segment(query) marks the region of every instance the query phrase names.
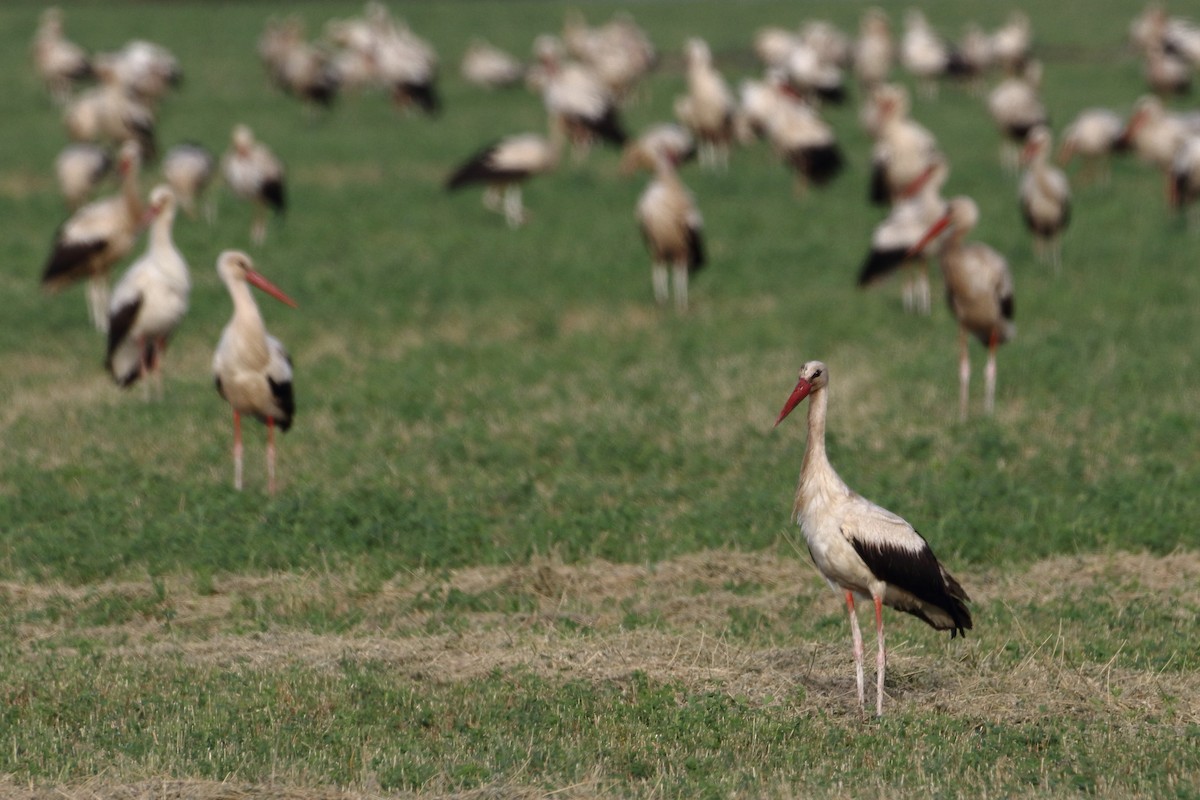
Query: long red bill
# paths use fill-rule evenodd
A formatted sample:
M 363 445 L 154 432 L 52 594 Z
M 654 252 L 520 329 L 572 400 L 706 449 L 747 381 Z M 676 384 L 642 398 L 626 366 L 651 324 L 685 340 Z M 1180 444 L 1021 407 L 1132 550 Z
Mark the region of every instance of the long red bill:
M 912 257 L 917 255 L 950 224 L 950 214 L 947 212 L 932 225 L 917 244 L 910 248 L 906 254 L 906 257 Z
M 297 303 L 271 282 L 260 273 L 252 269 L 246 269 L 246 279 L 249 283 L 265 292 L 276 299 L 294 308 L 297 307 Z
M 812 390 L 812 386 L 806 379 L 800 378 L 794 389 L 781 411 L 774 424 L 776 428 Z

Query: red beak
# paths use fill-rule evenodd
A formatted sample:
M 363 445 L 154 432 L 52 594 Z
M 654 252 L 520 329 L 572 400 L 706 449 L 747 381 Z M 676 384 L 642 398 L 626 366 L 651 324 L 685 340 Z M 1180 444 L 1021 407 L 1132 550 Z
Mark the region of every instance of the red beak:
M 776 428 L 812 390 L 812 386 L 807 380 L 800 378 L 793 391 L 781 411 L 774 424 Z
M 276 299 L 293 308 L 297 307 L 297 303 L 288 296 L 280 289 L 272 283 L 260 273 L 252 269 L 246 269 L 246 279 L 249 283 L 265 292 Z
M 917 255 L 950 224 L 950 213 L 948 211 L 932 225 L 917 244 L 910 248 L 905 257 L 913 257 Z
M 916 195 L 929 180 L 937 169 L 937 165 L 933 164 L 928 167 L 902 190 L 901 195 L 906 198 L 910 198 Z

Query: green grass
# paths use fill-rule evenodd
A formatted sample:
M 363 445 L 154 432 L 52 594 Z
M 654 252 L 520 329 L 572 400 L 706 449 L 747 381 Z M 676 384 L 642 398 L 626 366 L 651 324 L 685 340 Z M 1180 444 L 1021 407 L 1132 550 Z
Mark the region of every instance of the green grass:
M 551 791 L 613 795 L 1018 795 L 1197 796 L 1195 657 L 1196 605 L 1183 588 L 1143 580 L 1139 566 L 1117 568 L 1118 598 L 1101 576 L 1069 593 L 1050 585 L 1012 592 L 1042 565 L 1149 552 L 1167 573 L 1189 558 L 1200 510 L 1192 366 L 1199 345 L 1197 235 L 1164 211 L 1160 178 L 1133 160 L 1117 162 L 1110 188 L 1078 188 L 1060 277 L 1035 263 L 982 101 L 952 87 L 914 112 L 939 138 L 953 165 L 947 192 L 973 194 L 983 211 L 977 235 L 1008 256 L 1016 279 L 1018 337 L 1000 351 L 998 415 L 982 418 L 978 348 L 971 420 L 957 423 L 956 333 L 941 304 L 927 320 L 903 315 L 895 285 L 860 293 L 852 281 L 880 212 L 866 205 L 868 143 L 852 106 L 827 110 L 851 164 L 829 189 L 795 200 L 789 176 L 761 145 L 736 152 L 728 175 L 684 169 L 704 214 L 711 264 L 695 281 L 686 317 L 652 307 L 648 263 L 631 215 L 644 180 L 618 176 L 616 153 L 600 150 L 528 185 L 531 223 L 515 233 L 481 207 L 477 191 L 446 195 L 440 183 L 456 162 L 501 133 L 545 128 L 540 100 L 524 90 L 489 95 L 460 81 L 456 62 L 474 32 L 524 57 L 535 33 L 561 26 L 563 4 L 458 0 L 393 8 L 440 49 L 445 112 L 437 119 L 397 114 L 378 93 L 346 98 L 316 120 L 267 85 L 253 48 L 264 21 L 283 7 L 267 3 L 64 3 L 68 35 L 91 49 L 112 49 L 134 36 L 160 41 L 180 56 L 187 82 L 161 109 L 160 143 L 192 139 L 222 151 L 234 122 L 247 122 L 288 163 L 291 210 L 253 257 L 301 306 L 259 305 L 296 360 L 297 424 L 280 442 L 280 495 L 266 498 L 261 429 L 248 427 L 246 492 L 232 492 L 228 409 L 212 389 L 208 361 L 231 307 L 212 265 L 223 248 L 250 248 L 248 212 L 225 194 L 214 227 L 181 218 L 175 236 L 193 271 L 192 308 L 167 357 L 166 401 L 154 404 L 111 386 L 78 289 L 48 297 L 36 281 L 61 209 L 49 167 L 66 138 L 27 61 L 39 3 L 0 7 L 5 145 L 0 151 L 0 294 L 6 303 L 0 333 L 0 672 L 0 776 L 55 791 L 104 774 L 115 786 L 160 778 L 359 791 Z M 976 634 L 963 649 L 891 616 L 890 717 L 866 726 L 852 713 L 844 615 L 811 571 L 788 515 L 803 441 L 802 419 L 770 428 L 802 362 L 818 357 L 832 368 L 830 455 L 849 485 L 913 521 L 979 602 Z M 825 16 L 851 32 L 866 3 L 713 2 L 640 2 L 631 9 L 665 56 L 645 101 L 625 113 L 631 130 L 669 117 L 685 37 L 706 36 L 731 81 L 757 73 L 748 45 L 757 27 Z M 1127 111 L 1142 89 L 1139 65 L 1122 49 L 1127 23 L 1142 3 L 1106 1 L 1031 9 L 1055 125 L 1096 103 Z M 581 591 L 554 576 L 648 564 L 664 573 L 714 550 L 798 565 L 790 585 L 735 570 L 666 581 L 673 594 L 611 596 L 603 580 Z M 485 670 L 439 669 L 439 649 L 421 669 L 372 652 L 421 641 L 466 642 L 479 635 Z M 995 27 L 1010 10 L 982 2 L 926 2 L 931 20 L 951 36 L 970 18 Z M 697 637 L 744 655 L 701 680 L 670 652 Z M 567 651 L 549 671 L 531 658 L 504 658 L 506 636 L 535 653 L 539 634 Z M 361 3 L 292 3 L 314 33 L 325 20 L 359 13 Z M 773 671 L 771 699 L 746 688 L 762 663 Z M 606 20 L 619 4 L 585 3 L 589 22 Z M 280 655 L 254 656 L 278 637 L 295 637 Z M 476 586 L 469 578 L 490 568 L 511 578 Z M 584 668 L 619 653 L 624 672 Z M 699 622 L 682 613 L 689 604 L 713 609 Z M 990 680 L 1002 702 L 978 704 Z

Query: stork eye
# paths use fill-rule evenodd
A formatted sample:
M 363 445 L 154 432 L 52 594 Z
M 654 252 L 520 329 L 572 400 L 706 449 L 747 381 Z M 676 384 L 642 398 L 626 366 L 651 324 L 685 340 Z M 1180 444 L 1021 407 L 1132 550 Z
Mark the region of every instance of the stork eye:
M 821 376 L 822 372 L 822 370 L 818 369 L 813 374 L 811 379 L 815 379 Z

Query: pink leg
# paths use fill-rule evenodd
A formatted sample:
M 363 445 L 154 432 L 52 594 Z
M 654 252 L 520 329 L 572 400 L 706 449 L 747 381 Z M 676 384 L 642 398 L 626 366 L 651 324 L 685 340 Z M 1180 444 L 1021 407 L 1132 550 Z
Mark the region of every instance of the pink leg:
M 985 368 L 985 412 L 991 415 L 994 411 L 994 402 L 996 383 L 996 351 L 998 342 L 996 333 L 992 332 L 989 342 L 988 357 Z
M 236 490 L 241 491 L 243 487 L 242 475 L 243 469 L 243 449 L 241 433 L 240 413 L 236 409 L 233 411 L 234 431 L 234 446 L 233 450 L 234 460 L 234 486 Z
M 847 591 L 845 597 L 851 626 L 854 661 L 855 659 L 857 694 L 860 708 L 865 704 L 864 683 L 864 668 L 863 664 L 864 650 L 862 637 L 855 609 L 853 592 Z
M 267 421 L 268 432 L 267 453 L 268 491 L 270 495 L 274 495 L 276 486 L 275 479 L 275 446 L 274 442 L 275 428 L 274 418 L 268 416 Z
M 960 420 L 965 422 L 968 416 L 970 372 L 968 349 L 968 335 L 965 328 L 960 327 L 960 363 L 959 367 L 960 387 Z
M 884 683 L 886 668 L 886 657 L 882 610 L 882 600 L 881 596 L 874 596 L 874 602 L 878 645 L 877 662 L 877 697 L 876 716 L 882 716 Z

